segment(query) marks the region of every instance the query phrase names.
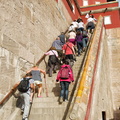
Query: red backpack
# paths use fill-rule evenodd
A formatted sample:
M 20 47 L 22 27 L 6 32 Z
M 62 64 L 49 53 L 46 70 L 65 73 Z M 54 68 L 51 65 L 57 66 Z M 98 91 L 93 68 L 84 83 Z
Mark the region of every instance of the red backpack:
M 63 67 L 61 67 L 60 72 L 60 78 L 63 79 L 68 79 L 70 74 L 70 68 L 67 66 Z

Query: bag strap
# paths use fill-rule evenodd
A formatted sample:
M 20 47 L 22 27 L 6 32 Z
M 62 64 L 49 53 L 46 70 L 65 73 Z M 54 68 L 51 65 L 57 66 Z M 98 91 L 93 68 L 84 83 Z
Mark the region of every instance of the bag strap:
M 56 57 L 57 57 L 55 53 L 51 50 L 52 52 L 55 56 Z
M 25 78 L 27 77 L 23 78 L 23 80 L 28 80 L 28 81 L 33 78 Z
M 73 55 L 74 53 L 74 52 L 72 48 L 67 44 L 66 43 L 67 46 L 65 50 L 65 53 L 68 46 L 72 51 Z

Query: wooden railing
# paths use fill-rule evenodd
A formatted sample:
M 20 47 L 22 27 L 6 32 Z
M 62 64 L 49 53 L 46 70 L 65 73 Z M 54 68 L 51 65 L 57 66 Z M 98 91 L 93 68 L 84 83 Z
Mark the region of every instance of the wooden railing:
M 13 87 L 7 94 L 0 102 L 0 108 L 6 103 L 16 90 L 18 85 L 15 84 Z
M 12 95 L 16 92 L 18 85 L 15 84 L 11 90 L 6 94 L 8 95 L 4 95 L 6 96 L 0 101 L 0 108 L 7 102 Z M 38 65 L 45 59 L 46 55 L 44 55 L 38 60 L 39 61 L 35 64 Z M 46 82 L 46 78 L 45 80 L 45 86 L 46 92 L 46 96 L 48 96 L 47 87 Z M 64 33 L 65 35 L 68 31 L 68 30 L 67 28 L 66 31 Z M 51 48 L 51 47 L 47 50 L 48 52 Z

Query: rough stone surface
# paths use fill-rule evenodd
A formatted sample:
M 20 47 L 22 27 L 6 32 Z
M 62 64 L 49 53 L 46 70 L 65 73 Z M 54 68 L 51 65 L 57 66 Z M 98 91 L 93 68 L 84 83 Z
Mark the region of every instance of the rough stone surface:
M 0 100 L 9 92 L 12 87 L 25 73 L 29 68 L 41 58 L 44 53 L 50 48 L 52 43 L 59 34 L 63 31 L 63 33 L 67 29 L 69 25 L 72 20 L 61 0 L 58 3 L 54 0 L 0 0 L 0 54 L 0 86 Z M 15 108 L 13 103 L 15 103 L 15 99 L 11 98 L 0 110 L 0 119 L 2 120 L 6 120 Z M 40 65 L 43 69 L 45 68 L 45 64 L 43 61 Z M 3 113 L 4 110 L 4 115 Z
M 119 51 L 120 43 L 120 28 L 115 28 L 117 29 L 112 29 L 106 30 L 106 34 L 104 33 L 101 45 L 100 53 L 99 58 L 97 72 L 95 82 L 94 94 L 92 104 L 91 115 L 91 119 L 94 120 L 98 119 L 102 119 L 102 112 L 105 112 L 106 114 L 106 119 L 115 120 L 119 120 L 120 118 L 119 116 L 120 112 L 119 108 L 120 102 L 119 81 L 120 76 L 119 74 L 120 68 L 119 55 L 120 49 Z M 95 112 L 96 111 L 98 112 Z
M 109 49 L 110 63 L 110 76 L 111 84 L 111 88 L 113 103 L 114 112 L 113 114 L 115 118 L 115 120 L 116 120 L 120 119 L 119 115 L 120 113 L 119 106 L 120 108 L 120 28 L 115 28 L 117 29 L 113 29 L 107 30 L 107 34 L 109 39 L 108 44 L 108 46 L 110 50 Z M 110 33 L 112 34 L 109 34 Z

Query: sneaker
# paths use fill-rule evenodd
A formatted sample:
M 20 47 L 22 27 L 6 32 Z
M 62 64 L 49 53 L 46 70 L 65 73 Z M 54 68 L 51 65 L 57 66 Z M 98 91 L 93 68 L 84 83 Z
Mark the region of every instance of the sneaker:
M 24 113 L 24 109 L 21 109 L 21 112 Z
M 60 103 L 64 102 L 63 101 L 63 97 L 60 97 Z
M 42 96 L 38 96 L 38 98 L 42 98 Z
M 30 100 L 30 104 L 32 104 L 32 100 Z
M 28 118 L 22 118 L 22 120 L 28 120 Z
M 69 102 L 66 98 L 65 101 L 65 102 Z

